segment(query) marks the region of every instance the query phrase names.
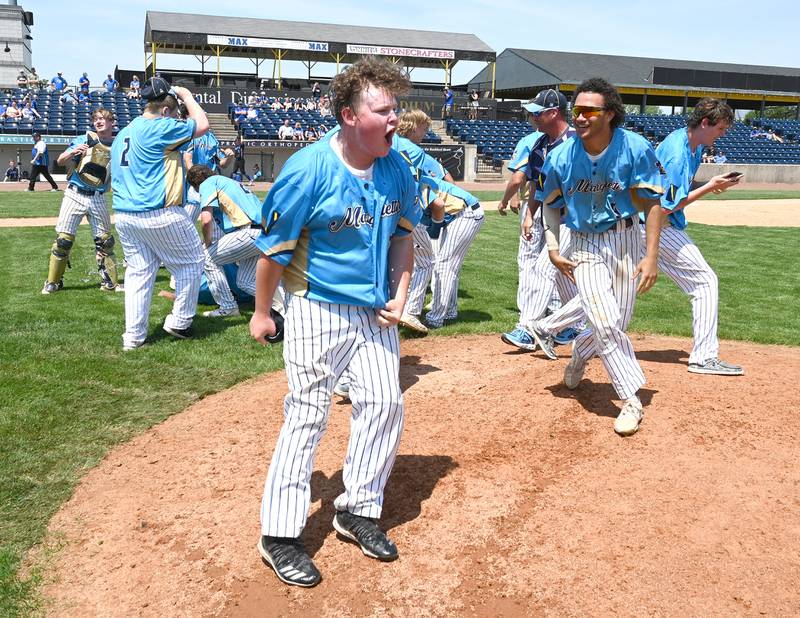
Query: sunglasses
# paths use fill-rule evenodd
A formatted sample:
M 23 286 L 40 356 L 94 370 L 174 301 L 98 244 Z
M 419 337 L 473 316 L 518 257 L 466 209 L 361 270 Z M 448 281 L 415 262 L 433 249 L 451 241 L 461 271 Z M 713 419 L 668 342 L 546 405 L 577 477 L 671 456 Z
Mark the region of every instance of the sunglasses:
M 584 116 L 584 118 L 596 117 L 602 114 L 606 109 L 605 107 L 583 106 L 573 106 L 572 110 L 572 114 L 575 119 L 582 115 Z

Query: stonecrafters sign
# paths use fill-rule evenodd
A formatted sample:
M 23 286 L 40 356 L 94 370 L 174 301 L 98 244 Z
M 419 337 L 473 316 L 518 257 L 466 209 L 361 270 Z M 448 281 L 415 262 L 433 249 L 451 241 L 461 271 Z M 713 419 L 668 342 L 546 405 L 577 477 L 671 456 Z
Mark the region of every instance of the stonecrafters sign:
M 347 44 L 347 53 L 365 55 L 373 55 L 424 58 L 443 59 L 455 59 L 455 52 L 452 50 L 447 50 L 416 48 L 385 46 L 363 45 L 359 45 Z
M 235 47 L 265 48 L 282 49 L 305 51 L 326 52 L 330 49 L 327 42 L 303 41 L 288 40 L 266 39 L 250 37 L 232 36 L 208 35 L 207 40 L 208 44 Z

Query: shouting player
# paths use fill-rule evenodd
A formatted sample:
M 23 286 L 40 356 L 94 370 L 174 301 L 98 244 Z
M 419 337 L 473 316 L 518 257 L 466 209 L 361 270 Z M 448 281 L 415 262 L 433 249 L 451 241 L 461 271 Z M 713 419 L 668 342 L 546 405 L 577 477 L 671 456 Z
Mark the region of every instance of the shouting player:
M 115 119 L 113 112 L 99 107 L 92 115 L 94 130 L 74 139 L 69 146 L 58 158 L 58 164 L 70 166 L 67 189 L 64 194 L 57 224 L 55 230 L 57 235 L 52 247 L 47 279 L 42 290 L 42 294 L 51 294 L 63 288 L 63 277 L 80 222 L 85 215 L 91 225 L 96 252 L 96 260 L 101 279 L 100 289 L 108 291 L 123 291 L 122 286 L 118 285 L 114 251 L 115 239 L 111 232 L 111 223 L 105 199 L 105 192 L 109 186 L 111 162 L 110 157 Z
M 546 240 L 553 264 L 576 284 L 581 305 L 591 327 L 578 335 L 573 345 L 572 357 L 565 370 L 564 381 L 568 389 L 578 388 L 587 362 L 594 354 L 600 357 L 618 395 L 625 402 L 613 428 L 619 435 L 630 435 L 637 431 L 642 418 L 642 405 L 637 393 L 645 383 L 645 377 L 634 355 L 633 347 L 625 331 L 633 311 L 636 293 L 646 292 L 654 285 L 658 272 L 658 246 L 662 220 L 658 201 L 663 192 L 660 169 L 654 150 L 646 138 L 620 128 L 624 118 L 624 108 L 618 92 L 604 79 L 592 78 L 576 87 L 573 105 L 574 124 L 578 139 L 569 140 L 549 156 L 544 167 L 543 211 Z M 558 254 L 562 207 L 566 209 L 565 223 L 572 233 L 570 252 L 565 257 Z M 638 209 L 647 212 L 646 251 L 637 265 L 641 253 Z
M 415 183 L 402 156 L 390 148 L 397 123 L 395 96 L 408 88 L 408 79 L 394 66 L 370 57 L 349 66 L 331 82 L 334 112 L 342 129 L 330 138 L 307 146 L 288 160 L 263 204 L 263 234 L 255 241 L 264 254 L 257 265 L 256 308 L 250 323 L 251 335 L 261 343 L 276 330 L 269 313 L 273 292 L 282 276 L 287 290 L 284 355 L 290 391 L 284 402 L 285 418 L 269 469 L 262 501 L 259 552 L 285 584 L 315 586 L 322 578 L 299 539 L 306 522 L 310 501 L 310 484 L 315 450 L 326 428 L 334 384 L 346 368 L 349 374 L 352 406 L 351 435 L 343 470 L 344 492 L 336 498 L 333 526 L 340 535 L 356 542 L 366 556 L 389 561 L 398 557 L 396 546 L 379 527 L 384 487 L 393 465 L 403 425 L 403 400 L 399 382 L 399 339 L 397 325 L 403 310 L 413 261 L 411 233 L 421 215 Z

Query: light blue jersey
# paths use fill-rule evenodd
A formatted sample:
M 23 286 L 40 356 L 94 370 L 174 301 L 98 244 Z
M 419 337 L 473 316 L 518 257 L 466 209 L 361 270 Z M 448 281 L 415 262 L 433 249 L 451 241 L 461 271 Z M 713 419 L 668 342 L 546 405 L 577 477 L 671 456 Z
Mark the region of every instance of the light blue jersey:
M 431 225 L 432 221 L 429 204 L 438 197 L 445 203 L 445 224 L 449 223 L 454 217 L 467 209 L 476 209 L 480 206 L 478 198 L 460 187 L 441 179 L 423 176 L 420 181 L 420 189 L 424 211 L 420 223 L 427 226 Z
M 395 134 L 393 138 L 392 149 L 401 153 L 409 165 L 415 168 L 422 174 L 436 178 L 444 178 L 447 172 L 439 162 L 424 151 L 419 145 L 404 137 Z
M 202 136 L 193 139 L 188 148 L 188 152 L 192 153 L 192 165 L 205 165 L 215 172 L 219 172 L 220 151 L 219 142 L 212 132 L 210 130 Z
M 359 179 L 348 170 L 326 140 L 305 147 L 287 161 L 263 204 L 261 221 L 264 231 L 256 241 L 258 248 L 271 259 L 285 266 L 283 278 L 287 291 L 317 301 L 383 309 L 389 298 L 388 249 L 392 237 L 411 233 L 421 216 L 416 185 L 405 160 L 394 150 L 374 161 L 372 181 Z
M 192 138 L 196 125 L 193 119 L 181 120 L 160 117 L 150 119 L 140 116 L 120 131 L 112 146 L 112 168 L 113 210 L 139 212 L 183 205 L 185 197 L 184 168 L 180 151 L 185 150 Z
M 510 160 L 508 166 L 509 171 L 513 172 L 518 171 L 525 171 L 529 180 L 531 176 L 529 169 L 528 163 L 532 147 L 537 141 L 546 134 L 538 131 L 534 131 L 521 139 L 517 144 L 513 152 Z
M 599 233 L 610 229 L 618 220 L 638 215 L 637 204 L 643 206 L 646 201 L 659 199 L 664 192 L 660 167 L 652 146 L 644 137 L 620 128 L 613 130 L 612 138 L 606 150 L 598 160 L 593 162 L 584 149 L 582 139 L 576 138 L 568 141 L 547 156 L 543 170 L 545 175 L 543 204 L 548 207 L 555 208 L 567 207 L 564 222 L 571 230 L 587 233 Z
M 686 128 L 681 128 L 669 134 L 656 149 L 658 160 L 666 170 L 665 192 L 661 199 L 662 209 L 669 212 L 668 218 L 673 227 L 680 230 L 686 229 L 687 225 L 684 210 L 672 211 L 676 206 L 690 194 L 694 177 L 700 166 L 704 149 L 701 144 L 692 153 L 689 143 L 688 132 Z
M 202 208 L 212 208 L 212 216 L 224 233 L 229 233 L 244 226 L 260 223 L 262 205 L 261 200 L 254 194 L 237 182 L 229 178 L 219 175 L 214 175 L 205 180 L 199 187 Z
M 73 157 L 75 168 L 68 178 L 68 182 L 85 191 L 96 191 L 102 193 L 106 191 L 109 185 L 111 164 L 110 156 L 111 152 L 111 143 L 103 144 L 95 132 L 91 131 L 75 138 L 68 146 L 68 151 L 82 144 L 86 144 L 90 147 L 83 156 Z

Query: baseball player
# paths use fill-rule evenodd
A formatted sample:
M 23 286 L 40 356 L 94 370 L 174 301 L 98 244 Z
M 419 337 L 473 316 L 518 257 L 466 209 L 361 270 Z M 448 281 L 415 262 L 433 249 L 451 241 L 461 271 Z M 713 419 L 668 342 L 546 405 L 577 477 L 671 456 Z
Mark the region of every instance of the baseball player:
M 532 181 L 533 188 L 523 209 L 522 237 L 520 242 L 541 243 L 542 231 L 541 214 L 538 209 L 541 205 L 544 176 L 543 167 L 546 156 L 576 134 L 566 121 L 567 99 L 563 94 L 553 89 L 547 89 L 539 92 L 533 100 L 523 106 L 531 115 L 541 136 L 531 145 L 528 164 L 522 168 Z M 560 301 L 566 302 L 576 295 L 577 291 L 572 283 L 557 270 L 550 261 L 546 245 L 542 245 L 534 261 L 526 263 L 527 270 L 524 274 L 520 272 L 520 284 L 518 293 L 527 294 L 523 305 L 527 308 L 513 331 L 501 335 L 502 340 L 521 349 L 533 351 L 537 347 L 532 328 L 535 319 L 543 316 L 552 302 L 554 291 L 557 287 Z M 568 228 L 562 226 L 560 235 L 561 249 L 566 251 L 569 245 L 570 237 Z
M 703 185 L 693 188 L 694 177 L 700 165 L 704 148 L 711 147 L 716 139 L 723 136 L 734 120 L 733 112 L 727 104 L 715 98 L 703 98 L 698 103 L 689 118 L 687 127 L 675 131 L 666 137 L 656 149 L 656 153 L 667 174 L 667 189 L 661 200 L 662 208 L 667 214 L 660 240 L 658 266 L 675 284 L 692 298 L 694 344 L 689 358 L 688 371 L 694 373 L 725 375 L 743 375 L 743 368 L 723 361 L 718 358 L 719 344 L 717 335 L 718 315 L 718 278 L 686 232 L 687 224 L 683 209 L 710 192 L 720 193 L 737 184 L 742 176 L 735 173 L 715 176 Z
M 235 286 L 250 296 L 255 296 L 255 279 L 256 265 L 261 252 L 254 242 L 260 234 L 261 200 L 238 182 L 215 173 L 206 165 L 195 165 L 187 172 L 187 181 L 192 188 L 199 193 L 203 209 L 201 213 L 202 231 L 207 257 L 225 277 L 222 267 L 227 264 L 238 265 Z M 232 294 L 233 307 L 220 305 L 219 309 L 203 313 L 205 317 L 239 316 L 238 306 Z M 279 284 L 273 302 L 273 308 L 281 314 L 285 312 L 283 304 L 283 288 Z M 212 295 L 216 301 L 219 293 L 206 265 L 206 275 Z M 211 226 L 222 231 L 222 236 L 214 240 Z M 231 292 L 226 280 L 225 287 Z
M 420 319 L 427 290 L 429 283 L 435 291 L 436 283 L 434 279 L 435 246 L 429 234 L 427 225 L 421 224 L 415 227 L 412 237 L 414 248 L 414 266 L 406 306 L 399 324 L 424 335 L 429 329 Z M 425 152 L 419 145 L 422 141 L 430 125 L 431 119 L 422 110 L 411 110 L 401 114 L 393 143 L 393 147 L 406 159 L 417 181 L 422 177 L 441 179 L 453 183 L 452 177 L 439 162 Z M 442 208 L 445 204 L 439 203 Z
M 518 322 L 514 330 L 522 328 L 523 324 L 538 316 L 531 315 L 530 302 L 533 279 L 534 265 L 542 246 L 541 227 L 532 228 L 539 233 L 526 238 L 521 229 L 524 219 L 524 212 L 520 207 L 520 203 L 527 204 L 530 188 L 529 160 L 532 146 L 544 135 L 540 131 L 536 130 L 521 139 L 516 146 L 508 165 L 508 169 L 513 174 L 507 184 L 504 195 L 498 204 L 498 210 L 503 217 L 507 214 L 506 210 L 510 207 L 513 212 L 520 215 L 520 236 L 517 255 L 518 273 L 518 287 L 516 300 L 520 315 Z M 535 128 L 534 114 L 526 110 L 528 122 Z
M 642 418 L 642 405 L 637 393 L 646 381 L 625 331 L 632 314 L 636 293 L 646 292 L 655 282 L 658 272 L 658 246 L 661 224 L 659 201 L 662 194 L 660 167 L 652 147 L 646 138 L 620 128 L 625 114 L 619 93 L 604 79 L 592 78 L 576 87 L 573 105 L 574 124 L 578 138 L 570 140 L 548 156 L 544 168 L 543 212 L 546 240 L 553 263 L 562 273 L 576 283 L 581 304 L 591 328 L 578 335 L 573 344 L 572 357 L 565 370 L 564 383 L 570 390 L 579 386 L 587 361 L 596 354 L 600 357 L 618 395 L 625 402 L 613 428 L 619 435 L 630 435 L 637 431 Z M 572 232 L 570 251 L 565 257 L 558 254 L 562 207 L 566 210 L 565 222 Z M 642 253 L 638 208 L 647 213 L 646 236 L 647 249 L 642 260 L 636 263 Z
M 221 149 L 220 144 L 213 132 L 209 130 L 206 134 L 192 140 L 184 155 L 184 164 L 187 171 L 194 165 L 203 165 L 208 167 L 215 173 L 219 173 L 233 161 L 234 152 L 229 148 Z M 186 201 L 186 209 L 192 221 L 196 221 L 200 213 L 201 208 L 199 196 L 195 190 L 190 187 Z
M 267 476 L 261 510 L 261 538 L 257 549 L 283 582 L 303 586 L 315 586 L 322 578 L 299 539 L 307 518 L 314 453 L 326 426 L 334 384 L 345 369 L 350 373 L 352 409 L 351 435 L 343 471 L 344 492 L 335 500 L 334 528 L 345 538 L 355 541 L 366 555 L 383 561 L 397 558 L 397 548 L 377 524 L 383 506 L 383 491 L 393 464 L 403 425 L 403 400 L 399 382 L 399 341 L 397 325 L 405 303 L 413 256 L 411 233 L 421 215 L 415 182 L 403 157 L 390 147 L 397 124 L 395 95 L 408 88 L 408 80 L 395 66 L 368 56 L 344 70 L 331 81 L 334 112 L 342 129 L 332 137 L 306 147 L 289 158 L 263 204 L 264 233 L 255 241 L 264 254 L 257 263 L 256 306 L 250 325 L 251 335 L 262 344 L 275 329 L 269 310 L 275 288 L 282 275 L 287 289 L 284 356 L 290 391 L 284 403 L 285 419 Z
M 122 285 L 118 285 L 114 251 L 115 239 L 111 232 L 111 223 L 105 199 L 105 192 L 109 186 L 111 162 L 110 158 L 115 120 L 113 112 L 99 107 L 92 114 L 94 130 L 75 138 L 58 158 L 58 164 L 71 168 L 68 177 L 68 186 L 63 198 L 56 227 L 56 238 L 52 245 L 47 278 L 41 293 L 50 295 L 63 288 L 63 278 L 80 221 L 86 216 L 91 226 L 95 247 L 97 264 L 101 280 L 99 289 L 107 291 L 123 291 Z
M 32 150 L 32 154 L 30 178 L 27 191 L 32 192 L 40 174 L 51 184 L 51 192 L 58 192 L 58 187 L 49 172 L 49 154 L 47 144 L 42 138 L 40 133 L 36 132 L 32 136 L 34 143 Z
M 195 313 L 204 258 L 202 245 L 193 224 L 183 210 L 185 194 L 184 171 L 181 150 L 186 148 L 193 137 L 202 136 L 208 129 L 208 119 L 187 88 L 171 86 L 162 77 L 152 77 L 142 89 L 142 98 L 148 101 L 142 114 L 119 132 L 112 147 L 112 187 L 116 226 L 126 259 L 125 314 L 126 327 L 123 336 L 123 350 L 134 350 L 145 343 L 153 287 L 158 268 L 163 263 L 176 280 L 176 300 L 163 325 L 165 331 L 176 338 L 185 339 L 191 337 L 190 327 Z M 188 120 L 177 119 L 179 101 L 187 107 Z

